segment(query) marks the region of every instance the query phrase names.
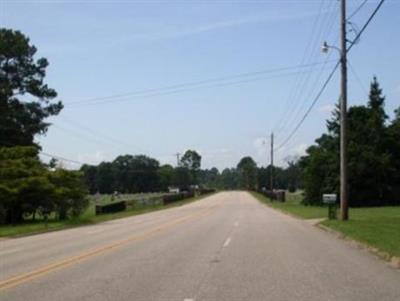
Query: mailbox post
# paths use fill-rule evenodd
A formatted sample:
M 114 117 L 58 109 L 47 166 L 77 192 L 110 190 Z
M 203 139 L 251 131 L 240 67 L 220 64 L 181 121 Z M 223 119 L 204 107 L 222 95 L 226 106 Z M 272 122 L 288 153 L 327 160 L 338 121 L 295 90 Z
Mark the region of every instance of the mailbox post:
M 328 218 L 331 219 L 337 219 L 337 195 L 335 194 L 323 194 L 323 203 L 328 205 Z

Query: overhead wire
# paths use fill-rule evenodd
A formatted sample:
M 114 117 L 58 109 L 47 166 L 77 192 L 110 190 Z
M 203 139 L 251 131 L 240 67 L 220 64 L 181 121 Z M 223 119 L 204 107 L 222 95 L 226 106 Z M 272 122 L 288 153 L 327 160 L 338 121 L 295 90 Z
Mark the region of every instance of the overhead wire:
M 105 141 L 113 145 L 117 145 L 125 148 L 127 147 L 136 149 L 140 149 L 141 152 L 148 152 L 140 146 L 131 144 L 121 140 L 115 138 L 105 134 L 104 133 L 97 130 L 95 130 L 76 121 L 71 119 L 64 116 L 59 116 L 59 118 L 63 120 L 66 123 L 75 127 L 79 129 L 100 137 Z
M 62 161 L 72 163 L 78 165 L 92 165 L 85 162 L 70 159 L 57 155 L 56 155 L 49 153 L 41 151 L 40 150 L 40 154 L 44 156 L 56 159 L 60 161 Z
M 244 73 L 212 79 L 203 80 L 195 82 L 189 82 L 181 84 L 167 86 L 163 87 L 140 90 L 132 92 L 88 99 L 84 100 L 71 101 L 65 104 L 69 107 L 79 105 L 99 104 L 104 103 L 130 100 L 133 98 L 140 98 L 172 94 L 195 89 L 232 85 L 272 78 L 270 77 L 259 77 L 238 81 L 228 81 L 231 80 L 266 74 L 271 74 L 300 69 L 305 69 L 322 64 L 324 62 L 311 62 L 313 63 L 271 69 Z M 293 73 L 289 73 L 290 76 Z M 283 75 L 277 75 L 278 77 Z M 207 85 L 208 84 L 214 84 L 212 85 Z M 125 98 L 129 97 L 129 99 Z
M 290 102 L 293 98 L 295 93 L 298 89 L 301 83 L 302 77 L 298 76 L 293 84 L 287 97 L 286 98 L 283 110 L 277 123 L 272 130 L 272 132 L 280 132 L 277 129 L 281 127 L 282 120 L 285 120 L 285 116 L 289 110 L 290 108 Z M 307 54 L 309 54 L 311 50 L 310 48 L 313 43 L 314 39 L 314 35 L 318 26 L 323 9 L 323 6 L 326 0 L 322 0 L 320 3 L 318 10 L 317 17 L 315 18 L 313 23 L 311 32 L 310 37 L 311 42 L 306 44 L 307 45 L 304 50 L 300 64 L 304 64 L 306 62 Z
M 340 61 L 339 60 L 333 69 L 330 73 L 328 77 L 325 81 L 322 87 L 319 91 L 311 104 L 301 119 L 297 124 L 295 127 L 285 139 L 277 148 L 274 148 L 274 152 L 280 149 L 290 140 L 300 127 L 308 116 L 312 109 L 315 105 L 326 88 L 328 84 L 332 78 L 338 67 L 340 63 Z
M 353 18 L 363 7 L 368 1 L 369 0 L 364 0 L 352 13 L 348 16 L 347 20 L 349 20 Z
M 347 60 L 348 65 L 351 72 L 359 85 L 360 88 L 364 94 L 368 96 L 368 91 L 367 89 L 361 80 L 355 69 L 349 60 Z
M 324 64 L 319 73 L 315 78 L 314 83 L 311 87 L 311 89 L 307 97 L 303 96 L 309 88 L 309 83 L 311 79 L 310 73 L 306 78 L 304 78 L 301 85 L 296 88 L 296 93 L 293 95 L 292 100 L 293 105 L 290 108 L 287 114 L 281 118 L 281 122 L 279 127 L 275 132 L 282 132 L 286 128 L 290 128 L 290 122 L 296 120 L 301 112 L 305 106 L 308 100 L 311 96 L 321 75 L 325 70 L 326 64 Z M 330 18 L 326 18 L 324 22 L 322 21 L 319 27 L 320 29 L 315 37 L 310 44 L 314 46 L 314 44 L 318 43 L 323 35 L 329 35 L 332 30 L 334 19 L 337 14 L 337 12 L 331 14 Z M 319 47 L 313 47 L 310 52 L 309 59 L 316 55 Z M 331 10 L 332 8 L 333 2 L 329 2 L 330 6 L 326 9 Z M 330 58 L 330 53 L 325 60 L 325 62 L 328 62 Z
M 311 104 L 306 112 L 301 119 L 290 133 L 281 144 L 279 144 L 277 148 L 273 149 L 276 151 L 280 149 L 290 140 L 300 127 L 308 116 L 312 109 L 318 101 L 320 97 L 326 88 L 328 84 L 332 78 L 335 72 L 340 64 L 340 59 L 331 72 Z M 354 40 L 351 42 L 349 47 L 347 47 L 346 51 L 349 52 L 355 44 L 356 40 L 357 41 L 368 26 L 385 1 L 386 0 L 381 0 L 368 19 Z

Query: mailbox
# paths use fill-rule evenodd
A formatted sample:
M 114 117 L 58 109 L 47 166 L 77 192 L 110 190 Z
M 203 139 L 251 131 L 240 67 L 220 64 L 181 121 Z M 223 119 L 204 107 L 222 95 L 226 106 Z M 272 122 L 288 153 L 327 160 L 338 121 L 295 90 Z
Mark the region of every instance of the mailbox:
M 337 195 L 335 194 L 323 194 L 323 203 L 326 204 L 333 204 L 337 202 Z

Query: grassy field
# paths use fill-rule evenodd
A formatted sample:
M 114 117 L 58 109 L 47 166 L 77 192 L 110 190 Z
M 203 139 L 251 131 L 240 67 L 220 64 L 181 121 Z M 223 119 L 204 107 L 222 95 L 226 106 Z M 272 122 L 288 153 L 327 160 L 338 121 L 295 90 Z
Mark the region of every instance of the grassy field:
M 321 224 L 342 233 L 348 237 L 378 249 L 392 256 L 400 256 L 400 207 L 391 207 L 358 208 L 349 208 L 350 220 L 345 222 L 338 220 L 324 220 Z M 295 194 L 287 193 L 287 201 L 283 203 L 275 201 L 274 202 L 260 194 L 253 192 L 252 194 L 260 201 L 272 207 L 277 209 L 305 219 L 320 218 L 326 218 L 328 209 L 326 207 L 312 206 L 305 206 L 300 204 L 302 197 L 300 193 Z
M 364 243 L 377 248 L 392 255 L 400 257 L 400 207 L 378 207 L 374 208 L 350 208 L 350 221 L 343 222 L 336 220 L 327 220 L 322 222 L 323 225 L 327 226 L 343 233 L 347 236 Z
M 270 199 L 256 192 L 252 192 L 252 195 L 262 202 L 274 208 L 291 214 L 302 218 L 307 219 L 322 218 L 327 217 L 328 211 L 327 207 L 313 206 L 305 206 L 301 204 L 302 196 L 301 192 L 293 193 L 287 193 L 286 198 L 286 202 L 271 201 Z
M 119 199 L 115 198 L 112 201 L 111 196 L 105 196 L 97 197 L 97 201 L 91 196 L 90 204 L 87 209 L 80 217 L 64 221 L 53 220 L 49 220 L 47 228 L 42 220 L 38 220 L 34 222 L 30 222 L 28 221 L 23 224 L 17 225 L 10 225 L 0 226 L 0 237 L 13 237 L 25 235 L 35 234 L 79 226 L 97 223 L 115 219 L 127 217 L 153 211 L 179 206 L 198 200 L 211 195 L 211 194 L 191 198 L 176 202 L 165 206 L 160 202 L 155 201 L 155 194 L 142 194 L 138 195 L 122 195 Z M 95 204 L 98 203 L 102 204 L 121 200 L 126 200 L 131 201 L 131 204 L 126 211 L 114 213 L 98 215 L 95 215 Z M 133 196 L 140 201 L 132 203 Z M 146 205 L 146 199 L 150 200 Z

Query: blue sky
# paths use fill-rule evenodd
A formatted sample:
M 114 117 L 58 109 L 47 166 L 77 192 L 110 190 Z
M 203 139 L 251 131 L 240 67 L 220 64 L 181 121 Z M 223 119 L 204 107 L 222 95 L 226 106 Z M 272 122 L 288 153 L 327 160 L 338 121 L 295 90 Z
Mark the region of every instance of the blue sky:
M 203 167 L 234 167 L 243 155 L 250 155 L 261 165 L 265 165 L 269 159 L 266 136 L 275 131 L 277 146 L 284 140 L 305 112 L 339 56 L 334 50 L 328 55 L 320 52 L 320 46 L 324 40 L 334 45 L 338 40 L 339 7 L 337 0 L 229 1 L 20 1 L 3 0 L 0 4 L 0 26 L 20 30 L 29 36 L 38 49 L 38 56 L 45 56 L 50 62 L 47 75 L 47 83 L 57 91 L 66 108 L 58 116 L 50 120 L 53 124 L 46 136 L 38 138 L 45 152 L 88 163 L 114 159 L 119 154 L 146 154 L 156 158 L 162 163 L 176 163 L 174 154 L 190 148 L 198 150 L 203 156 Z M 400 0 L 388 0 L 349 55 L 349 105 L 365 103 L 370 80 L 374 74 L 378 76 L 387 98 L 386 107 L 390 114 L 400 103 L 400 37 L 398 33 L 400 9 Z M 300 155 L 325 129 L 325 122 L 338 97 L 339 77 L 337 73 L 303 125 L 288 143 L 277 152 L 275 161 L 282 166 L 288 156 Z M 377 4 L 377 0 L 370 0 L 350 21 L 360 28 Z M 348 9 L 350 14 L 363 1 L 349 0 Z M 276 69 L 308 64 L 308 67 L 276 71 Z M 164 88 L 194 82 L 203 83 L 175 88 Z M 354 37 L 354 32 L 349 32 L 349 38 Z

